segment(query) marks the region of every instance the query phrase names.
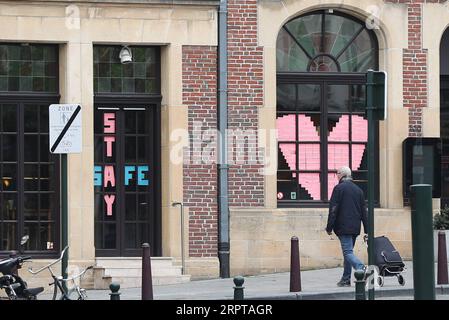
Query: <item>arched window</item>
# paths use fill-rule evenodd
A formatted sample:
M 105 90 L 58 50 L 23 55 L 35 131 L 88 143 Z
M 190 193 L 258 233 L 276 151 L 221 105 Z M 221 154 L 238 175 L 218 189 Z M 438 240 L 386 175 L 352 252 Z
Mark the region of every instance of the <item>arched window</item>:
M 277 44 L 277 117 L 278 139 L 278 202 L 280 206 L 295 206 L 299 203 L 308 203 L 312 205 L 323 205 L 327 203 L 335 186 L 338 182 L 336 172 L 342 165 L 352 168 L 354 180 L 367 194 L 367 122 L 365 118 L 366 80 L 366 70 L 371 69 L 378 70 L 378 48 L 376 38 L 372 30 L 367 29 L 364 23 L 342 13 L 328 10 L 323 10 L 298 17 L 285 24 L 278 35 Z
M 375 69 L 377 65 L 377 43 L 374 33 L 366 27 L 364 23 L 341 13 L 325 11 L 319 11 L 293 19 L 283 26 L 277 40 L 277 72 L 365 72 L 370 68 Z

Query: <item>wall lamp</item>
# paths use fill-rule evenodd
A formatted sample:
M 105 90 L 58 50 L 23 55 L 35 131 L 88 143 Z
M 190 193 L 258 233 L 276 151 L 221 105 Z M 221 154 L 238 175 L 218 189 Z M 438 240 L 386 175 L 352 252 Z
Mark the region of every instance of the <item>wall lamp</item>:
M 122 64 L 127 64 L 132 62 L 132 53 L 131 49 L 127 46 L 123 46 L 119 54 L 119 57 Z

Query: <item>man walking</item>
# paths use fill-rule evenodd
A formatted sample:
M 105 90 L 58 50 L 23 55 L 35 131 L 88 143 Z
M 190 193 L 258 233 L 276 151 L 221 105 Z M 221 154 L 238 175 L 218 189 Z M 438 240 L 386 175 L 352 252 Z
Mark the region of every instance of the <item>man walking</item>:
M 337 175 L 339 183 L 334 189 L 330 200 L 328 221 L 326 229 L 327 233 L 331 235 L 333 230 L 338 237 L 340 241 L 344 259 L 344 272 L 342 277 L 337 286 L 342 287 L 351 286 L 351 273 L 353 267 L 356 270 L 362 270 L 366 267 L 354 254 L 353 249 L 357 236 L 360 235 L 361 223 L 362 221 L 365 233 L 367 235 L 367 218 L 365 200 L 363 192 L 358 186 L 353 183 L 350 168 L 343 167 L 338 170 Z

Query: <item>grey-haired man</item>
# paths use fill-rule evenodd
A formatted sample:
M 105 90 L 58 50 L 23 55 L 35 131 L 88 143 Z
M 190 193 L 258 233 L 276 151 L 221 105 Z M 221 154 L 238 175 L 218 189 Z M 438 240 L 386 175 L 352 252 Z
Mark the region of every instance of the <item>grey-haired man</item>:
M 351 285 L 351 273 L 353 267 L 356 271 L 365 269 L 364 265 L 355 255 L 353 250 L 357 236 L 360 235 L 361 225 L 362 221 L 365 233 L 367 233 L 367 219 L 365 199 L 363 191 L 358 186 L 353 183 L 350 168 L 346 167 L 341 167 L 337 173 L 339 183 L 334 189 L 330 200 L 328 221 L 326 229 L 327 233 L 331 235 L 333 231 L 339 238 L 341 244 L 344 260 L 344 272 L 342 278 L 336 285 L 342 287 Z

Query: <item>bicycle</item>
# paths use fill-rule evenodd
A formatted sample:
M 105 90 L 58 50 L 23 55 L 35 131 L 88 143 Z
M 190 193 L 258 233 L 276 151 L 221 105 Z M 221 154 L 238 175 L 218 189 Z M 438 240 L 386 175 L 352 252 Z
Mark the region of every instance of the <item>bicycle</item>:
M 54 288 L 52 300 L 56 300 L 58 293 L 58 288 L 61 294 L 58 300 L 86 300 L 87 296 L 86 290 L 82 288 L 76 283 L 75 279 L 80 279 L 86 272 L 95 266 L 89 266 L 76 276 L 69 277 L 65 279 L 61 276 L 56 276 L 50 267 L 61 261 L 68 247 L 67 245 L 62 252 L 60 257 L 56 260 L 34 272 L 31 267 L 27 270 L 34 275 L 35 275 L 41 272 L 46 269 L 48 269 L 54 281 L 48 285 L 50 286 L 54 285 Z M 73 288 L 69 289 L 67 285 L 69 281 L 73 281 Z M 71 297 L 73 293 L 77 293 L 77 299 L 72 299 Z

